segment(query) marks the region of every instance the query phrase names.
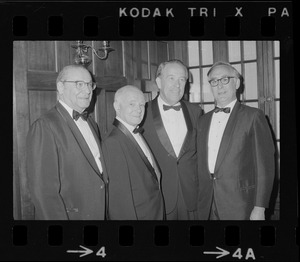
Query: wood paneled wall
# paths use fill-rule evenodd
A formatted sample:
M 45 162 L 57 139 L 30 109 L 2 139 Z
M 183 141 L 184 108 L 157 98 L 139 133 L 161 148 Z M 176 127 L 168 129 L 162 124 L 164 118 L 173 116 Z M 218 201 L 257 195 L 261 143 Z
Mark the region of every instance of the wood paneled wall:
M 55 81 L 59 71 L 65 66 L 73 63 L 73 58 L 75 51 L 71 46 L 76 41 L 14 41 L 13 64 L 13 167 L 14 219 L 30 220 L 34 218 L 34 209 L 30 200 L 30 193 L 28 189 L 26 170 L 26 136 L 30 126 L 37 118 L 55 105 L 56 101 L 56 86 Z M 93 114 L 100 127 L 102 133 L 106 133 L 109 123 L 108 119 L 113 118 L 112 111 L 106 104 L 112 103 L 113 95 L 117 88 L 127 83 L 138 87 L 149 94 L 154 98 L 158 92 L 155 82 L 155 73 L 159 63 L 166 60 L 176 58 L 187 63 L 187 43 L 183 41 L 111 41 L 110 45 L 116 50 L 110 53 L 107 60 L 99 60 L 89 49 L 89 55 L 93 60 L 88 68 L 93 74 L 99 88 L 95 95 L 95 108 Z M 85 41 L 97 49 L 101 46 L 101 41 Z

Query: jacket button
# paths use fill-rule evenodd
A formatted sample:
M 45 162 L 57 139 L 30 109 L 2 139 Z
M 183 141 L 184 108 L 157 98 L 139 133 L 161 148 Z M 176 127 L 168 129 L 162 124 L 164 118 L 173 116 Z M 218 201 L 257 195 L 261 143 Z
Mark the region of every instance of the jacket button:
M 100 189 L 103 189 L 105 187 L 102 185 L 101 184 Z

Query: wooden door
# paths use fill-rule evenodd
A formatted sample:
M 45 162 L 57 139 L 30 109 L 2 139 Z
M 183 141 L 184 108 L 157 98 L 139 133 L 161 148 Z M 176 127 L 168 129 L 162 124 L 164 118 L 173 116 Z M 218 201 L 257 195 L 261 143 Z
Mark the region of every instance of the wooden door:
M 59 70 L 65 65 L 70 63 L 70 56 L 68 42 L 40 41 L 14 41 L 13 78 L 13 150 L 14 174 L 13 179 L 14 187 L 14 219 L 22 219 L 29 220 L 34 218 L 34 209 L 30 199 L 26 171 L 26 136 L 30 126 L 38 117 L 54 106 L 57 100 L 56 89 L 56 80 Z

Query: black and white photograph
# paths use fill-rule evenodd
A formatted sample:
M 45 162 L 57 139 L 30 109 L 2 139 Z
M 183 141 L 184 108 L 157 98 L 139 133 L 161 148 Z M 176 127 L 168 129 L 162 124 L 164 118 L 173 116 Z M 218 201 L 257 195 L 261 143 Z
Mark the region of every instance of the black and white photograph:
M 299 198 L 297 160 L 297 102 L 298 98 L 296 60 L 298 50 L 294 37 L 296 13 L 292 1 L 201 1 L 144 0 L 84 1 L 26 1 L 1 1 L 0 8 L 2 105 L 1 124 L 2 145 L 0 239 L 1 260 L 14 261 L 276 261 L 299 261 Z
M 280 40 L 235 40 L 147 41 L 81 41 L 21 40 L 13 42 L 13 214 L 14 220 L 184 220 L 204 221 L 221 220 L 280 220 Z

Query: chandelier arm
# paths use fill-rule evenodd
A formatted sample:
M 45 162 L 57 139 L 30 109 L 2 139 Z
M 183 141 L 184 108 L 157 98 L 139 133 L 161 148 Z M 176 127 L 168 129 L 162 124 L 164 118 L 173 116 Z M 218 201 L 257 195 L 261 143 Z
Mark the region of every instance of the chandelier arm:
M 94 53 L 99 59 L 103 60 L 107 59 L 108 55 L 108 54 L 107 50 L 101 50 L 104 54 L 104 56 L 99 55 L 97 51 L 93 48 L 92 49 Z
M 77 55 L 81 57 L 83 55 L 88 52 L 88 49 L 91 48 L 93 53 L 100 59 L 102 60 L 106 60 L 107 59 L 110 52 L 113 51 L 114 51 L 114 49 L 109 47 L 109 45 L 108 41 L 103 41 L 103 47 L 98 50 L 95 49 L 92 45 L 84 44 L 83 41 L 76 41 L 76 45 L 71 45 L 71 47 L 77 49 L 75 50 L 77 54 Z M 101 53 L 102 51 L 103 55 L 101 56 L 100 52 Z M 87 53 L 86 56 L 88 56 Z

